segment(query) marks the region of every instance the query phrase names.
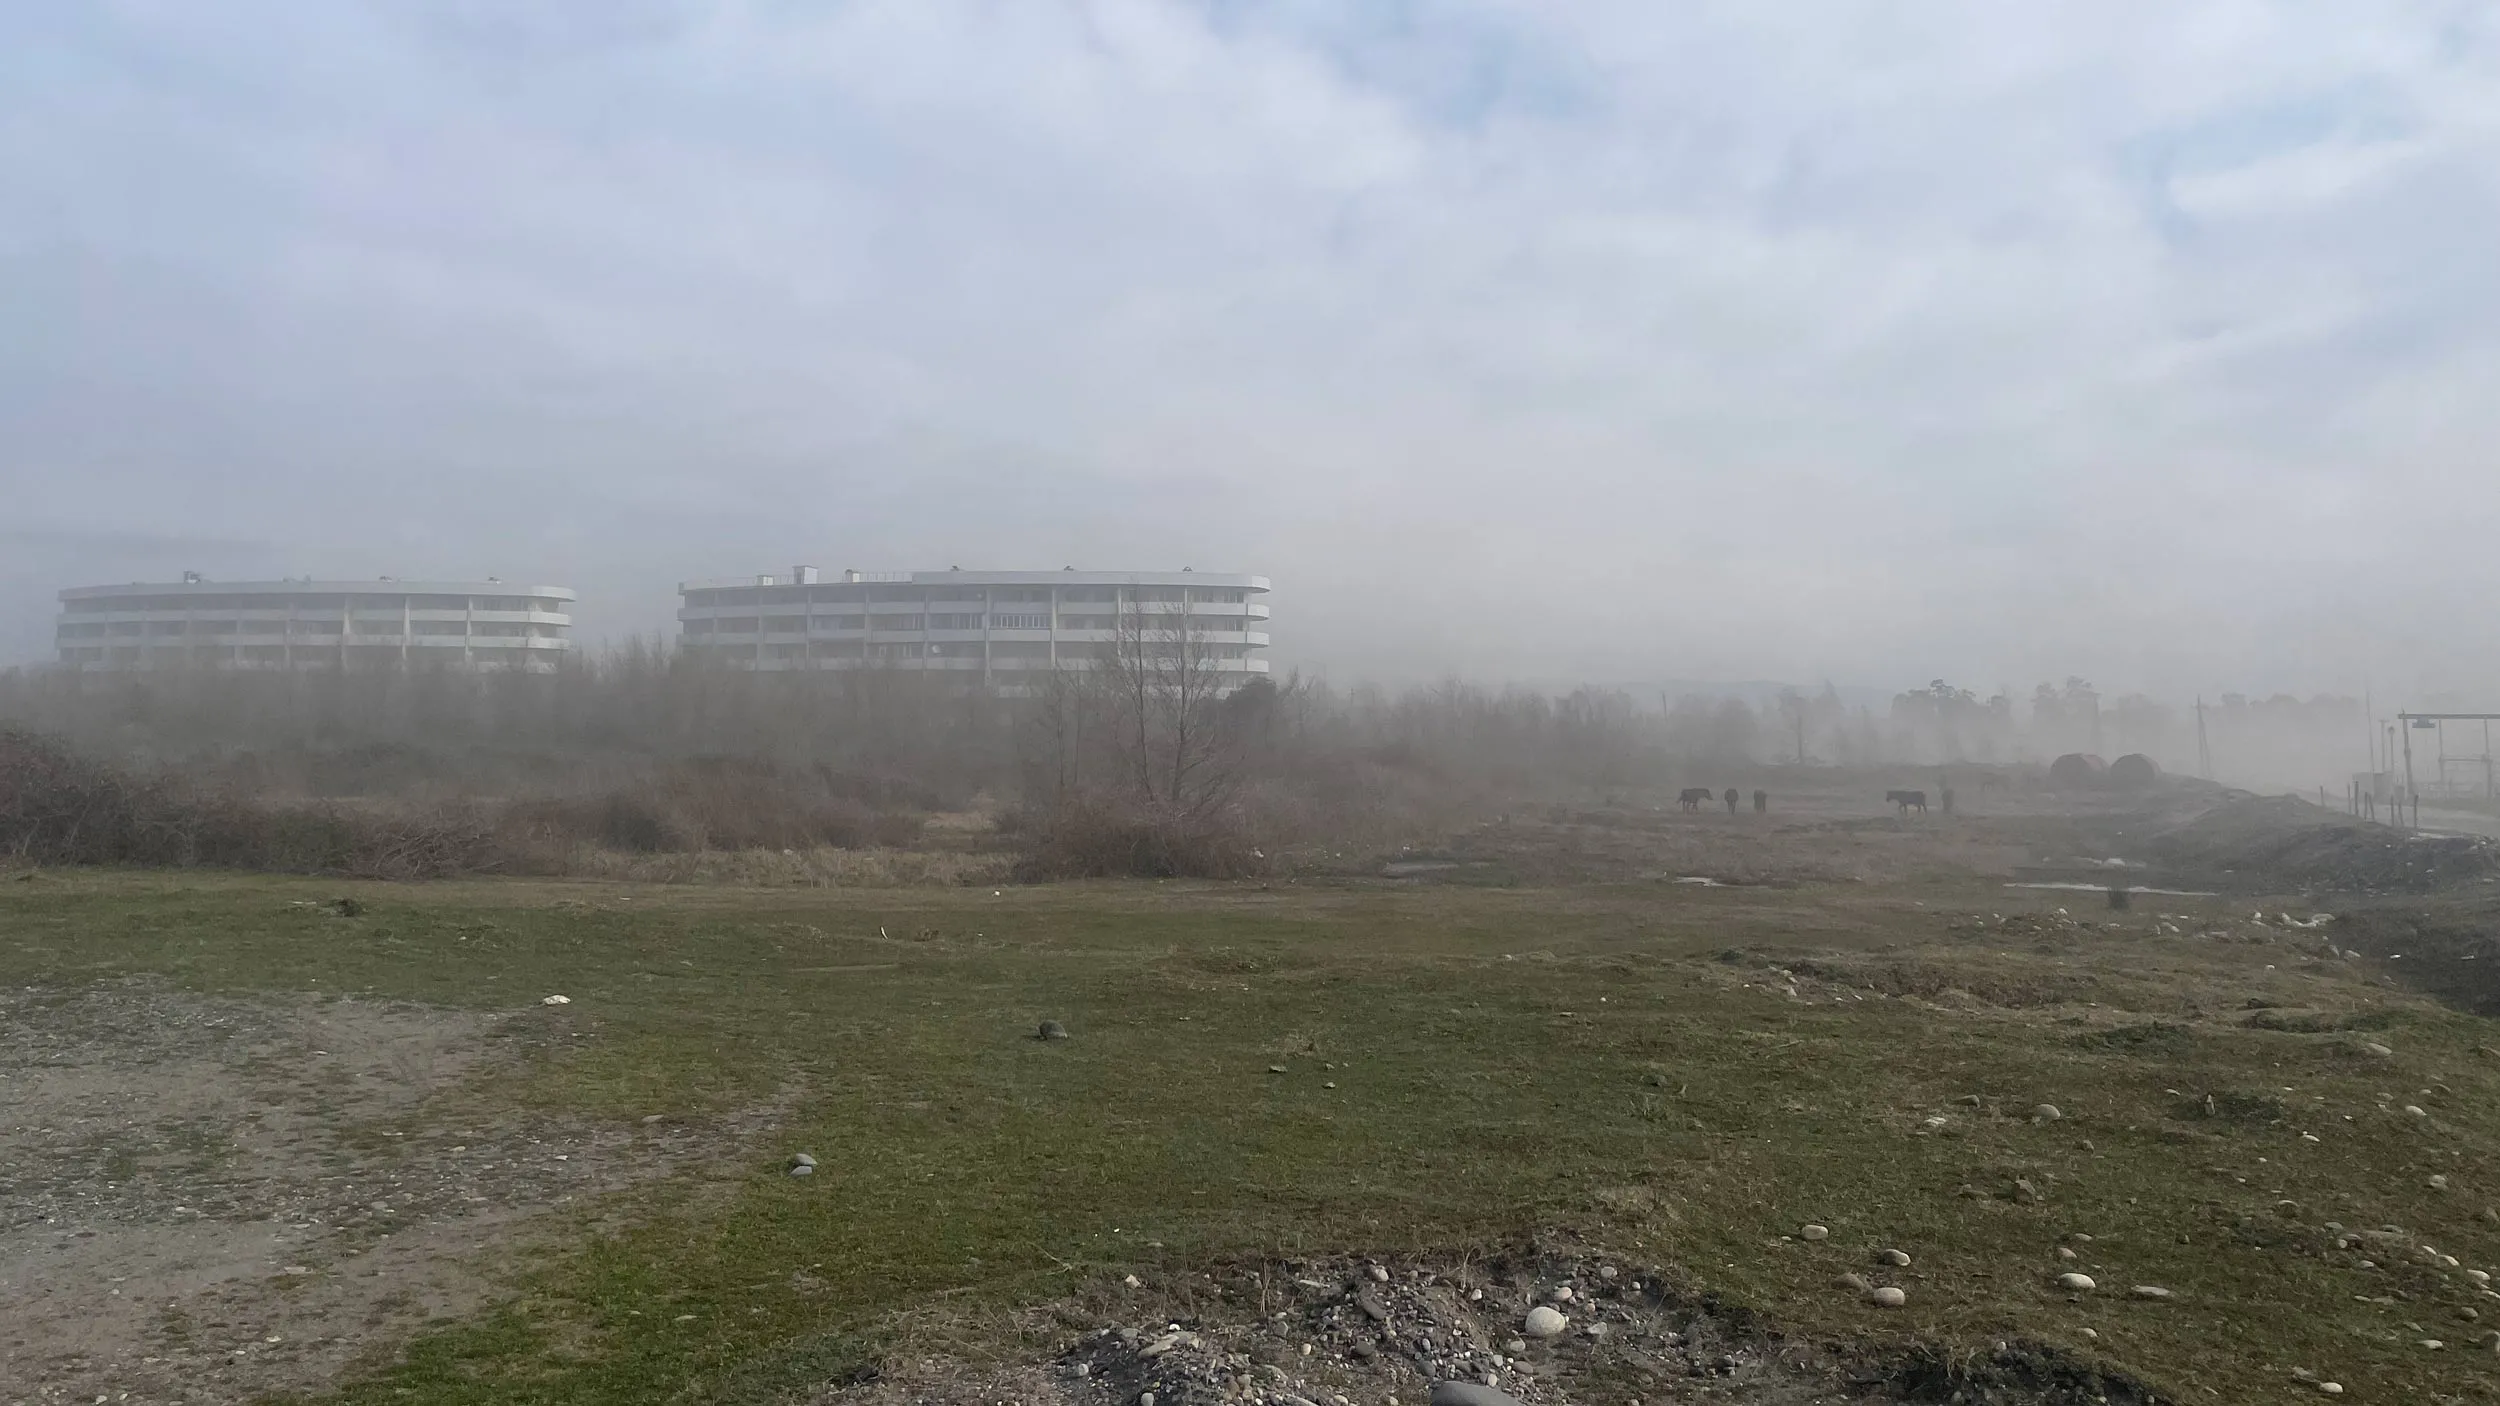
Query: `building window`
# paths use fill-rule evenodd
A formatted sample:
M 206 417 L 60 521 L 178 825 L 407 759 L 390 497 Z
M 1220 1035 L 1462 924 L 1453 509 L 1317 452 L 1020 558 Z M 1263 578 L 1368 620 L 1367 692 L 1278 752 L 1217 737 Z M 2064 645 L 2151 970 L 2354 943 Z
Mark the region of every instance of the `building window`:
M 1050 616 L 1046 614 L 993 614 L 991 622 L 993 628 L 1012 630 L 1046 630 L 1050 628 Z
M 884 614 L 869 616 L 869 626 L 872 630 L 885 631 L 919 632 L 924 629 L 927 617 L 923 615 Z
M 807 619 L 803 616 L 775 616 L 765 618 L 765 628 L 768 633 L 801 633 L 807 629 Z
M 822 615 L 811 617 L 810 629 L 817 632 L 848 631 L 858 631 L 865 627 L 865 616 L 858 614 L 842 615 Z
M 721 619 L 715 624 L 717 632 L 727 634 L 753 634 L 757 632 L 760 620 L 756 617 L 734 617 Z

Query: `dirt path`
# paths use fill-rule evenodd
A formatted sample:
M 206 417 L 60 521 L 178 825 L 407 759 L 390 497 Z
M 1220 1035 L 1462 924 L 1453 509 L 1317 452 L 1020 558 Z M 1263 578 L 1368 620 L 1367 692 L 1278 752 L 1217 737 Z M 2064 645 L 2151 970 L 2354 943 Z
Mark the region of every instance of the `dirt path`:
M 471 1309 L 493 1292 L 496 1265 L 480 1252 L 511 1247 L 520 1221 L 685 1165 L 717 1133 L 673 1126 L 569 1127 L 500 1113 L 480 1122 L 447 1093 L 515 1058 L 515 1022 L 547 1019 L 340 1000 L 211 998 L 139 981 L 95 989 L 0 991 L 0 1401 L 228 1402 L 319 1385 L 368 1355 L 391 1350 L 424 1318 Z

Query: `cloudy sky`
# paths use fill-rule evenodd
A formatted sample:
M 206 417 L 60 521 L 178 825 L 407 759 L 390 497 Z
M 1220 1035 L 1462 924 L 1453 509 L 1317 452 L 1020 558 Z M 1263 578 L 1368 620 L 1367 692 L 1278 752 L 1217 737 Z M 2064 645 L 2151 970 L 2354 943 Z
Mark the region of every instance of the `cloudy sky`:
M 576 585 L 587 637 L 667 628 L 676 580 L 784 567 L 1183 567 L 1272 575 L 1279 661 L 1351 677 L 1788 678 L 1895 686 L 1942 675 L 1983 688 L 2081 672 L 2114 689 L 2500 689 L 2500 13 L 2491 3 L 1563 3 L 1559 0 L 859 0 L 112 0 L 0 6 L 0 660 L 42 657 L 58 586 L 140 578 L 479 574 Z

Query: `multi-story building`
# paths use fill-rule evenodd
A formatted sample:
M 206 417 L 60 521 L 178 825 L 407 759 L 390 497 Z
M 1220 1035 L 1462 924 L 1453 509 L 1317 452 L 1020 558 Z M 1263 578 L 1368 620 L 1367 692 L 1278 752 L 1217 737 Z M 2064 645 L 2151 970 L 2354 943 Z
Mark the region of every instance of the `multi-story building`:
M 1089 666 L 1105 656 L 1119 637 L 1124 614 L 1162 637 L 1184 626 L 1193 651 L 1235 686 L 1267 673 L 1267 577 L 1192 572 L 1002 571 L 843 572 L 831 580 L 802 565 L 786 574 L 681 584 L 683 642 L 740 667 L 767 671 L 881 666 L 953 672 L 990 687 L 1014 690 L 1030 671 Z
M 312 669 L 446 665 L 549 671 L 571 646 L 571 589 L 500 582 L 338 581 L 208 582 L 193 573 L 176 583 L 74 588 L 62 591 L 57 640 L 60 664 L 87 670 L 186 668 Z

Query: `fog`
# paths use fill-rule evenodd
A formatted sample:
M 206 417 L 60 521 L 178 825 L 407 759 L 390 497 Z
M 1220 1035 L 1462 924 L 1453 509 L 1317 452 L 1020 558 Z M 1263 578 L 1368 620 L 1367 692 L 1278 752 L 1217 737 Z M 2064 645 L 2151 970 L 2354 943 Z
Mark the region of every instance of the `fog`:
M 2074 676 L 2178 710 L 2227 692 L 2500 705 L 2494 371 L 2500 370 L 2500 36 L 2486 7 L 2420 3 L 2342 12 L 2282 4 L 1935 6 L 1375 5 L 534 3 L 233 4 L 10 7 L 0 25 L 0 662 L 48 656 L 55 589 L 131 579 L 494 575 L 577 587 L 585 644 L 670 629 L 675 581 L 787 566 L 1223 569 L 1273 577 L 1275 664 L 1344 683 L 1467 678 L 1654 692 L 1654 680 L 1833 682 L 1879 700 L 1942 677 L 1986 696 Z

